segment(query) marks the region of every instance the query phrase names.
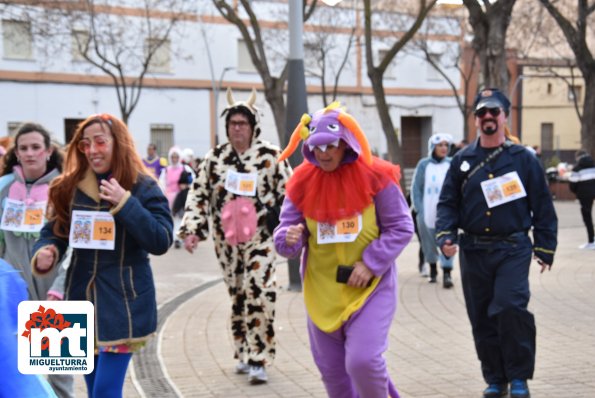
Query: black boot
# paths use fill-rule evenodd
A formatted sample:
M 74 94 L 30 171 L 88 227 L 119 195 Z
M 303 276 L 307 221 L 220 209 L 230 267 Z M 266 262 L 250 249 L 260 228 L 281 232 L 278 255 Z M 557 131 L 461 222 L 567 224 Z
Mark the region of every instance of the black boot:
M 446 269 L 442 272 L 444 272 L 443 279 L 443 286 L 446 290 L 454 286 L 453 285 L 451 274 L 449 269 Z
M 436 283 L 437 281 L 437 267 L 436 263 L 430 263 L 430 274 L 429 283 Z

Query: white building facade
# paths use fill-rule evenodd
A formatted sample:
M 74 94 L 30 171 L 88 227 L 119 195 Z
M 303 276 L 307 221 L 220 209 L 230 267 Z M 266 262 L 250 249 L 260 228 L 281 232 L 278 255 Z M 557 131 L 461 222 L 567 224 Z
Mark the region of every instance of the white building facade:
M 272 114 L 264 98 L 260 76 L 252 64 L 239 30 L 221 17 L 210 1 L 200 0 L 196 9 L 187 12 L 175 26 L 168 40 L 157 52 L 146 76 L 138 104 L 127 121 L 140 154 L 144 155 L 146 146 L 151 142 L 158 144 L 160 155 L 165 156 L 171 145 L 193 149 L 196 156 L 201 157 L 216 143 L 215 134 L 220 142 L 225 140 L 224 122 L 218 115 L 226 105 L 225 89 L 231 86 L 236 99 L 246 99 L 252 86 L 258 90 L 257 106 L 262 110 L 261 122 L 264 139 L 280 144 Z M 0 7 L 0 136 L 10 134 L 23 121 L 34 121 L 46 126 L 60 143 L 66 143 L 76 123 L 91 114 L 108 113 L 121 117 L 117 93 L 113 81 L 105 72 L 82 59 L 73 38 L 77 33 L 90 31 L 83 17 L 74 23 L 65 17 L 52 16 L 52 33 L 35 25 L 47 23 L 47 9 L 39 8 L 39 15 L 14 5 Z M 372 149 L 381 155 L 387 152 L 386 145 L 366 69 L 362 12 L 350 8 L 336 9 L 321 6 L 304 27 L 309 111 L 322 108 L 321 85 L 317 47 L 322 36 L 327 44 L 326 87 L 332 91 L 334 80 L 353 33 L 353 42 L 346 63 L 338 78 L 338 98 L 357 119 L 368 136 Z M 427 138 L 435 132 L 450 133 L 456 140 L 462 138 L 463 120 L 450 85 L 427 63 L 422 52 L 412 43 L 395 58 L 386 73 L 384 84 L 392 118 L 406 151 L 411 150 L 405 167 L 413 167 L 419 157 L 426 156 Z M 275 74 L 282 69 L 288 49 L 286 24 L 288 6 L 286 1 L 252 1 L 267 42 L 269 64 Z M 104 18 L 113 18 L 109 29 L 120 45 L 136 49 L 136 55 L 141 59 L 149 36 L 143 37 L 143 17 L 137 1 L 105 1 L 117 6 L 98 9 Z M 463 41 L 457 24 L 443 17 L 434 19 L 433 32 L 426 44 L 457 88 L 461 86 L 459 71 L 452 66 Z M 377 54 L 385 50 L 395 29 L 386 17 L 375 16 Z M 155 24 L 165 23 L 171 15 L 164 11 L 152 18 Z M 139 75 L 133 64 L 138 61 L 131 58 L 130 80 Z M 409 16 L 394 14 L 391 18 L 409 21 Z M 329 22 L 339 20 L 343 26 L 334 26 Z M 116 31 L 116 24 L 122 25 L 122 31 Z

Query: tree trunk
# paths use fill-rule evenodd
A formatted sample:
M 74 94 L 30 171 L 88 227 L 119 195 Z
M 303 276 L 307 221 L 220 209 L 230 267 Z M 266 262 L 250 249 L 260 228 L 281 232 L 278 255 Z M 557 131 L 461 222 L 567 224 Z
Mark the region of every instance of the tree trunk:
M 376 106 L 385 136 L 387 141 L 389 160 L 395 164 L 402 164 L 403 155 L 402 154 L 402 148 L 399 142 L 390 114 L 386 99 L 382 76 L 376 69 L 373 69 L 368 72 L 372 86 L 376 103 Z
M 510 21 L 512 10 L 516 0 L 499 0 L 486 6 L 485 12 L 476 0 L 462 0 L 469 11 L 469 22 L 473 28 L 474 36 L 472 44 L 474 49 L 479 56 L 481 68 L 481 76 L 483 80 L 483 86 L 498 88 L 508 95 L 509 75 L 506 62 L 506 34 Z
M 587 37 L 587 32 L 591 32 L 587 28 L 590 18 L 595 11 L 595 7 L 586 1 L 578 1 L 577 5 L 576 20 L 565 17 L 556 6 L 558 2 L 547 0 L 539 0 L 558 24 L 575 56 L 576 64 L 580 70 L 585 83 L 585 97 L 581 122 L 581 147 L 587 151 L 593 156 L 595 156 L 595 64 L 591 49 L 589 46 L 591 36 Z
M 581 126 L 581 144 L 582 148 L 589 152 L 595 159 L 595 71 L 588 73 L 584 74 L 585 84 L 585 97 L 583 109 L 583 114 Z
M 469 140 L 469 126 L 467 113 L 464 113 L 463 120 L 463 137 L 462 139 L 468 142 Z
M 494 87 L 498 88 L 503 92 L 508 94 L 509 74 L 506 63 L 506 31 L 508 27 L 508 23 L 504 21 L 510 19 L 509 15 L 495 14 L 490 18 L 489 29 L 487 35 L 487 44 L 482 53 L 480 54 L 484 81 L 487 87 Z
M 265 79 L 262 80 L 265 81 L 265 89 L 264 91 L 266 100 L 270 107 L 273 114 L 276 129 L 279 140 L 279 146 L 283 149 L 287 144 L 287 140 L 285 131 L 286 129 L 286 106 L 283 91 L 284 80 L 282 83 L 279 79 L 274 79 L 274 81 L 267 84 Z

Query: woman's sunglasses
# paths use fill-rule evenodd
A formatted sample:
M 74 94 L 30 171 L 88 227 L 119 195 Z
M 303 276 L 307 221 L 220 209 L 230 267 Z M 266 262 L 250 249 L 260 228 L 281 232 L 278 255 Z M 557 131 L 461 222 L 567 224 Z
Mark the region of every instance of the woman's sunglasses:
M 488 111 L 493 117 L 497 117 L 501 112 L 501 109 L 497 107 L 493 108 L 489 108 L 485 107 L 475 111 L 474 115 L 477 117 L 481 118 L 485 116 Z
M 109 138 L 101 136 L 94 136 L 91 140 L 86 138 L 82 139 L 77 143 L 77 147 L 80 152 L 84 153 L 88 153 L 90 151 L 92 144 L 99 151 L 105 151 L 110 142 L 111 142 Z

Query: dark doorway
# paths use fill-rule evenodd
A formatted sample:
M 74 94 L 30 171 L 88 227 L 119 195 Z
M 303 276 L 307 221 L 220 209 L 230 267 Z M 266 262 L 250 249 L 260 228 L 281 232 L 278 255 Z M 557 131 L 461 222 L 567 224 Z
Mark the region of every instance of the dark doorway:
M 432 131 L 431 117 L 402 117 L 401 120 L 403 159 L 403 168 L 414 168 L 422 157 L 427 156 L 427 143 Z
M 554 150 L 554 127 L 553 123 L 541 123 L 541 149 L 543 150 L 550 151 Z
M 64 143 L 65 145 L 69 144 L 72 139 L 72 138 L 79 123 L 83 121 L 85 119 L 65 119 L 64 122 Z

